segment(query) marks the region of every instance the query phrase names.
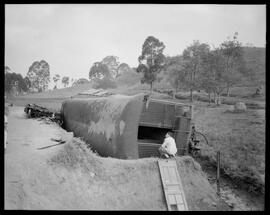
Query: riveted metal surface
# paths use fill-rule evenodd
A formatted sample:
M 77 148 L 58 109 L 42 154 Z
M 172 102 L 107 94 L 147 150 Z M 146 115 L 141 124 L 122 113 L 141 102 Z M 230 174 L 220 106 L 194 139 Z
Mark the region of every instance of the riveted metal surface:
M 125 159 L 134 159 L 138 158 L 138 150 L 137 137 L 139 121 L 143 102 L 143 95 L 130 96 L 118 95 L 98 98 L 73 99 L 67 100 L 62 104 L 62 114 L 64 121 L 64 126 L 67 131 L 73 131 L 74 135 L 82 138 L 90 145 L 92 149 L 97 151 L 101 156 L 108 156 Z

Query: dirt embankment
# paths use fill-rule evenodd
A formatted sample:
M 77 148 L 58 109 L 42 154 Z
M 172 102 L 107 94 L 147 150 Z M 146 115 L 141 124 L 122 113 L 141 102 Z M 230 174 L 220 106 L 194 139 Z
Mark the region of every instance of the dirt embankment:
M 167 210 L 157 163 L 157 158 L 148 158 L 136 160 L 122 160 L 111 158 L 104 158 L 100 157 L 87 148 L 87 146 L 79 139 L 70 137 L 67 132 L 54 124 L 44 124 L 44 122 L 33 119 L 26 119 L 24 115 L 22 107 L 12 107 L 9 116 L 9 132 L 8 139 L 9 143 L 5 156 L 5 209 L 72 210 Z M 225 205 L 219 203 L 216 197 L 215 190 L 210 185 L 199 164 L 195 162 L 192 158 L 188 156 L 177 157 L 178 170 L 181 177 L 188 205 L 190 210 L 219 210 L 228 209 Z M 65 144 L 55 146 L 44 149 L 39 149 L 43 147 L 56 144 L 51 138 L 67 140 Z

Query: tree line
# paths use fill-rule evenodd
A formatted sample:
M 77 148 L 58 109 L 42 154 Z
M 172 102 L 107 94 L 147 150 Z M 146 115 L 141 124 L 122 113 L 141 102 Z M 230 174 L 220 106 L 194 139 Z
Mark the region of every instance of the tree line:
M 85 79 L 78 79 L 80 80 L 70 79 L 67 75 L 61 78 L 59 74 L 53 75 L 54 89 L 57 89 L 57 85 L 60 79 L 65 88 L 71 83 L 73 85 L 83 83 L 92 82 L 96 88 L 113 88 L 117 87 L 115 80 L 124 74 L 131 74 L 135 72 L 142 74 L 141 83 L 149 84 L 150 88 L 150 92 L 152 92 L 154 83 L 162 79 L 168 82 L 174 90 L 174 95 L 181 89 L 189 90 L 190 94 L 190 101 L 193 101 L 193 92 L 196 90 L 203 90 L 208 94 L 210 101 L 213 94 L 219 104 L 219 98 L 222 92 L 226 89 L 228 97 L 231 88 L 241 81 L 244 76 L 252 76 L 250 68 L 247 68 L 243 59 L 243 47 L 237 38 L 239 34 L 235 33 L 232 39 L 229 38 L 220 44 L 217 48 L 211 47 L 206 43 L 200 43 L 197 39 L 183 51 L 181 55 L 173 56 L 165 56 L 163 52 L 165 48 L 165 44 L 161 41 L 153 36 L 147 37 L 142 46 L 142 50 L 138 60 L 138 66 L 132 69 L 127 63 L 120 63 L 118 57 L 111 55 L 104 58 L 100 61 L 94 62 L 90 68 L 88 73 L 89 81 Z M 15 87 L 20 91 L 26 92 L 30 90 L 41 92 L 47 89 L 50 81 L 50 69 L 49 64 L 44 60 L 33 62 L 29 69 L 24 79 L 20 74 L 12 73 L 9 67 L 5 66 L 5 89 L 8 93 Z
M 93 82 L 95 87 L 104 87 L 111 88 L 116 87 L 114 80 L 124 73 L 128 73 L 132 70 L 127 63 L 120 63 L 117 56 L 110 55 L 101 60 L 103 61 L 93 63 L 89 71 L 89 80 L 84 78 L 76 79 L 71 79 L 67 76 L 62 77 L 58 74 L 55 74 L 52 79 L 54 83 L 54 88 L 52 89 L 57 89 L 59 81 L 66 87 L 71 84 L 72 86 L 86 83 Z M 19 92 L 19 93 L 24 92 L 34 91 L 41 92 L 48 89 L 48 85 L 50 81 L 50 69 L 49 64 L 44 60 L 33 62 L 29 69 L 24 79 L 20 74 L 14 73 L 7 65 L 5 68 L 5 90 L 8 94 L 15 90 Z
M 40 60 L 42 61 L 37 61 L 33 62 L 31 66 L 30 66 L 26 76 L 23 79 L 22 75 L 14 72 L 7 66 L 5 66 L 5 92 L 8 93 L 13 93 L 14 91 L 18 93 L 33 91 L 41 92 L 47 89 L 48 89 L 48 85 L 50 81 L 50 69 L 49 64 L 44 60 Z M 60 75 L 56 74 L 53 78 L 55 85 L 54 89 L 57 89 L 57 83 L 60 79 Z M 62 82 L 65 87 L 69 84 L 69 77 L 65 76 L 63 77 L 62 78 Z
M 228 97 L 230 93 L 230 89 L 241 81 L 241 79 L 250 75 L 250 69 L 246 67 L 243 57 L 243 48 L 241 44 L 238 40 L 238 33 L 236 32 L 232 39 L 228 38 L 217 47 L 211 47 L 206 43 L 200 43 L 197 39 L 183 51 L 182 55 L 170 57 L 165 57 L 163 53 L 165 46 L 163 43 L 156 38 L 151 36 L 146 39 L 142 48 L 142 54 L 138 57 L 139 65 L 136 71 L 143 74 L 142 83 L 148 83 L 150 86 L 150 91 L 152 91 L 154 82 L 156 82 L 158 77 L 158 73 L 162 72 L 168 81 L 174 89 L 174 95 L 180 89 L 190 90 L 190 101 L 193 102 L 193 92 L 196 90 L 203 90 L 209 95 L 209 101 L 211 101 L 211 95 L 213 95 L 217 104 L 220 104 L 220 95 L 225 89 Z

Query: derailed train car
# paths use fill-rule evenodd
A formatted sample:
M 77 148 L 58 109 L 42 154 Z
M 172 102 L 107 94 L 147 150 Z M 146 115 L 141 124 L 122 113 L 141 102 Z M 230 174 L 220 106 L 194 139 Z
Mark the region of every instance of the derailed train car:
M 90 145 L 92 149 L 96 151 L 102 156 L 107 156 L 125 159 L 135 159 L 153 156 L 158 156 L 158 150 L 164 139 L 166 132 L 170 131 L 174 133 L 179 155 L 186 154 L 190 132 L 190 125 L 192 117 L 192 106 L 169 101 L 153 99 L 149 99 L 143 94 L 139 94 L 134 96 L 118 95 L 112 95 L 105 97 L 97 97 L 75 98 L 67 100 L 62 103 L 61 113 L 63 121 L 63 127 L 68 131 L 73 131 L 75 136 L 83 138 L 86 143 Z

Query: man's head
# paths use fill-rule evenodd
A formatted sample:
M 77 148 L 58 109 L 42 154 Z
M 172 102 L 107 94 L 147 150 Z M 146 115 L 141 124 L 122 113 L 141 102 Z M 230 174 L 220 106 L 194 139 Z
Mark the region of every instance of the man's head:
M 167 138 L 168 137 L 172 137 L 173 136 L 172 132 L 167 132 L 165 137 Z

